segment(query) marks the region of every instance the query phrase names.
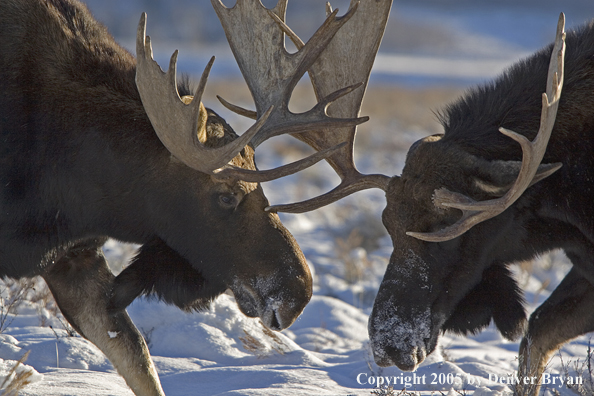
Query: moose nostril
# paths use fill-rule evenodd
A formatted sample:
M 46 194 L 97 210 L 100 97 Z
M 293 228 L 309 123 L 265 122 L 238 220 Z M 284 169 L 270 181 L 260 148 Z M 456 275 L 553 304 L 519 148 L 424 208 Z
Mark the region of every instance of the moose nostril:
M 271 320 L 269 324 L 269 328 L 273 330 L 281 330 L 282 328 L 277 318 L 277 314 L 276 311 L 273 311 L 271 316 Z

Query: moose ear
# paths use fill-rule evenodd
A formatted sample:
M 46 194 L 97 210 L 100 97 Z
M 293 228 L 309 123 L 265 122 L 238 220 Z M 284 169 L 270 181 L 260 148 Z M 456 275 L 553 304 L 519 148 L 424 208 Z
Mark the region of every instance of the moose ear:
M 411 145 L 408 151 L 407 155 L 407 159 L 412 155 L 417 148 L 424 144 L 429 143 L 433 143 L 438 141 L 442 139 L 444 135 L 442 134 L 435 134 L 426 137 L 417 141 Z
M 200 108 L 197 125 L 197 136 L 200 143 L 204 144 L 207 138 L 206 127 L 208 116 L 207 112 L 203 104 L 204 103 L 200 103 Z M 184 104 L 189 105 L 193 100 L 194 96 L 190 95 L 184 95 L 181 99 Z
M 500 197 L 508 192 L 517 178 L 522 164 L 522 161 L 503 161 L 501 160 L 489 161 L 482 159 L 475 159 L 475 165 L 473 183 L 476 188 L 494 197 Z M 541 164 L 538 168 L 535 176 L 529 186 L 531 186 L 549 176 L 561 167 L 561 163 L 552 163 L 550 164 Z

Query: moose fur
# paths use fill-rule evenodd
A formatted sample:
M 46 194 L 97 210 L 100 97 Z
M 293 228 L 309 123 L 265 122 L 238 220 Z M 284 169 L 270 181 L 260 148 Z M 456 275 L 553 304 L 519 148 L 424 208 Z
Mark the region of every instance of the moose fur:
M 517 176 L 522 155 L 519 144 L 498 131 L 500 126 L 524 135 L 532 140 L 539 128 L 542 93 L 545 89 L 551 46 L 514 65 L 495 81 L 472 90 L 445 110 L 440 117 L 446 133 L 422 139 L 410 148 L 401 177 L 392 178 L 387 193 L 387 206 L 383 214 L 383 221 L 393 240 L 394 250 L 369 321 L 369 331 L 376 362 L 382 366 L 396 365 L 402 369 L 412 370 L 435 349 L 439 334 L 448 330 L 463 334 L 478 333 L 493 320 L 502 335 L 510 339 L 523 335 L 520 354 L 520 376 L 540 376 L 552 352 L 568 340 L 594 330 L 594 139 L 594 23 L 566 34 L 565 79 L 556 121 L 542 164 L 563 163 L 560 170 L 528 188 L 516 202 L 500 215 L 475 226 L 461 236 L 445 242 L 426 242 L 406 235 L 406 231 L 433 232 L 455 223 L 460 217 L 460 210 L 437 208 L 432 201 L 434 191 L 444 187 L 479 201 L 503 196 Z M 529 259 L 553 249 L 563 249 L 573 265 L 573 269 L 542 306 L 533 313 L 527 325 L 522 293 L 508 268 L 511 263 Z M 519 394 L 532 395 L 539 390 L 537 386 L 529 390 L 518 390 Z
M 135 59 L 115 42 L 103 26 L 94 20 L 86 8 L 75 0 L 7 0 L 0 2 L 0 276 L 16 278 L 40 275 L 45 279 L 66 319 L 84 336 L 101 349 L 137 395 L 163 395 L 162 389 L 144 341 L 124 309 L 138 294 L 152 295 L 187 310 L 204 308 L 210 300 L 227 289 L 233 290 L 240 309 L 249 316 L 258 316 L 273 330 L 288 327 L 311 298 L 311 276 L 301 251 L 276 214 L 263 211 L 269 205 L 259 184 L 229 179 L 218 179 L 191 169 L 171 155 L 157 137 L 144 110 L 135 83 Z M 143 245 L 131 266 L 114 278 L 100 249 L 108 237 Z M 237 137 L 228 125 L 210 111 L 204 145 L 218 147 Z M 240 168 L 255 169 L 252 149 L 248 146 L 231 162 Z M 179 87 L 182 96 L 187 88 Z

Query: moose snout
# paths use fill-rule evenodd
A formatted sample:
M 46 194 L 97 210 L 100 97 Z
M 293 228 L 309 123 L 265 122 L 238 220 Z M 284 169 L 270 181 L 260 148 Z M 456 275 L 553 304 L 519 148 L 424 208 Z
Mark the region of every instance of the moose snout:
M 381 367 L 395 366 L 404 371 L 414 371 L 436 347 L 439 331 L 432 324 L 431 314 L 430 310 L 415 309 L 398 314 L 399 311 L 404 311 L 390 298 L 381 301 L 381 292 L 376 299 L 375 305 L 368 323 L 368 330 L 370 338 L 370 343 L 376 364 Z
M 427 351 L 424 345 L 418 345 L 406 350 L 407 351 L 399 350 L 391 345 L 379 346 L 374 346 L 372 341 L 373 356 L 376 364 L 381 367 L 397 366 L 400 370 L 407 371 L 414 371 L 418 365 L 424 361 L 427 355 Z
M 301 313 L 308 302 L 309 302 L 310 296 L 297 299 L 295 298 L 286 299 L 281 296 L 270 296 L 263 298 L 248 288 L 244 288 L 242 292 L 238 293 L 234 292 L 239 308 L 246 316 L 253 317 L 259 317 L 264 325 L 270 329 L 278 331 L 289 327 Z
M 408 326 L 405 325 L 401 327 L 393 326 L 389 326 L 378 329 L 369 326 L 370 344 L 376 364 L 381 367 L 397 366 L 400 370 L 407 371 L 414 371 L 437 346 L 437 335 L 427 334 L 426 330 L 418 327 Z
M 298 310 L 292 309 L 291 304 L 283 304 L 285 305 L 290 305 L 287 307 L 275 300 L 271 299 L 265 306 L 260 318 L 263 324 L 267 327 L 273 330 L 279 331 L 290 326 L 301 312 L 302 310 Z
M 240 309 L 246 316 L 253 317 L 259 317 L 264 325 L 273 330 L 279 331 L 288 327 L 292 324 L 301 313 L 311 298 L 312 292 L 311 287 L 311 283 L 300 281 L 297 278 L 293 284 L 284 284 L 279 287 L 272 290 L 266 286 L 266 282 L 254 282 L 237 284 L 231 288 L 235 296 L 238 305 Z

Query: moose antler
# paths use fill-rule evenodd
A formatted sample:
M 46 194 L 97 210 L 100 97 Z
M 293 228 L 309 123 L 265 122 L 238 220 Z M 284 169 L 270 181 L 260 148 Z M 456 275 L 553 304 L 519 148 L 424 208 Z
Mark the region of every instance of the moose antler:
M 358 111 L 339 115 L 344 118 L 333 117 L 331 112 L 327 112 L 328 106 L 335 101 L 352 96 L 360 90 L 360 82 L 364 79 L 351 79 L 347 82 L 339 76 L 329 76 L 335 81 L 330 88 L 318 95 L 318 104 L 305 113 L 296 114 L 289 111 L 288 104 L 292 91 L 305 72 L 312 69 L 316 59 L 328 57 L 327 51 L 341 34 L 342 26 L 357 18 L 357 5 L 353 6 L 343 17 L 336 17 L 337 11 L 330 13 L 324 23 L 306 44 L 301 43 L 297 52 L 289 55 L 284 46 L 285 18 L 287 0 L 280 0 L 274 9 L 266 9 L 259 0 L 241 0 L 232 8 L 227 8 L 218 0 L 211 0 L 224 28 L 228 41 L 243 75 L 248 85 L 256 106 L 256 112 L 235 106 L 220 98 L 221 102 L 231 110 L 251 118 L 262 115 L 270 106 L 274 106 L 268 120 L 252 140 L 252 144 L 256 147 L 270 137 L 285 133 L 289 133 L 296 137 L 309 135 L 311 130 L 330 131 L 340 130 L 345 128 L 354 129 L 359 124 L 367 121 L 369 117 L 358 117 Z M 327 155 L 344 150 L 346 138 L 341 137 L 313 146 L 321 152 L 313 156 Z M 377 21 L 373 21 L 369 26 L 370 29 Z M 309 143 L 307 138 L 301 140 Z
M 563 12 L 559 18 L 555 42 L 550 60 L 546 92 L 542 94 L 542 107 L 540 127 L 536 138 L 531 142 L 524 136 L 500 127 L 500 132 L 517 141 L 522 146 L 523 159 L 519 175 L 509 191 L 501 198 L 477 202 L 462 194 L 452 192 L 444 188 L 436 190 L 433 199 L 436 206 L 447 208 L 454 208 L 462 210 L 463 214 L 460 220 L 451 226 L 436 232 L 430 233 L 406 232 L 407 235 L 429 242 L 438 242 L 450 240 L 461 235 L 477 224 L 494 217 L 501 213 L 514 203 L 530 185 L 549 176 L 561 167 L 561 164 L 552 164 L 543 172 L 537 173 L 539 166 L 542 161 L 555 121 L 563 83 L 565 44 L 565 18 Z
M 247 181 L 259 182 L 276 179 L 299 171 L 325 158 L 340 148 L 337 146 L 315 154 L 303 160 L 267 171 L 254 171 L 232 167 L 228 164 L 244 147 L 255 139 L 270 130 L 271 124 L 264 128 L 274 109 L 273 101 L 253 125 L 239 138 L 220 148 L 208 148 L 200 142 L 199 136 L 206 126 L 207 114 L 201 100 L 211 67 L 214 61 L 214 56 L 209 62 L 201 78 L 197 89 L 191 101 L 181 99 L 177 90 L 176 69 L 178 51 L 176 50 L 171 57 L 168 71 L 165 73 L 153 59 L 150 37 L 146 36 L 146 13 L 143 13 L 138 26 L 136 47 L 137 57 L 136 83 L 143 105 L 156 133 L 166 148 L 176 157 L 190 167 L 208 174 L 215 174 L 221 177 L 239 177 Z
M 317 99 L 324 98 L 344 85 L 361 86 L 351 94 L 340 98 L 328 110 L 328 114 L 337 117 L 358 117 L 371 70 L 382 39 L 393 0 L 351 0 L 349 13 L 356 12 L 336 35 L 318 59 L 308 70 Z M 355 168 L 353 151 L 357 125 L 350 125 L 332 129 L 326 128 L 292 135 L 296 138 L 308 144 L 318 151 L 335 145 L 339 142 L 347 142 L 346 146 L 327 160 L 341 178 L 341 183 L 331 191 L 323 195 L 298 203 L 271 207 L 267 210 L 297 213 L 310 211 L 329 204 L 360 190 L 371 188 L 379 188 L 385 191 L 390 177 L 381 174 L 363 175 Z M 276 21 L 283 30 L 292 40 L 299 49 L 303 46 L 302 40 L 277 16 Z M 337 10 L 333 12 L 328 2 L 326 9 L 327 15 L 334 15 Z
M 303 62 L 286 87 L 282 103 L 286 107 L 290 93 L 305 70 L 306 64 L 319 103 L 312 111 L 328 107 L 327 112 L 330 118 L 302 131 L 290 131 L 294 137 L 305 142 L 321 153 L 342 143 L 347 143 L 339 151 L 326 159 L 341 178 L 341 183 L 333 190 L 323 195 L 303 202 L 269 207 L 267 210 L 297 213 L 313 210 L 331 203 L 355 192 L 369 188 L 377 188 L 386 189 L 389 177 L 382 175 L 363 175 L 355 167 L 353 156 L 354 140 L 357 126 L 360 122 L 353 121 L 367 118 L 358 118 L 369 75 L 382 38 L 388 18 L 392 0 L 374 0 L 352 1 L 348 12 L 342 18 L 336 18 L 337 10 L 333 11 L 327 3 L 327 20 L 306 45 L 285 23 L 286 0 L 279 2 L 276 8 L 268 12 L 278 27 L 277 31 L 269 22 L 266 26 L 267 31 L 274 30 L 274 40 L 278 46 L 282 46 L 284 57 L 280 62 L 276 60 L 278 56 L 271 55 L 264 59 L 282 64 L 291 57 L 284 49 L 284 33 L 290 37 L 298 49 L 298 54 L 323 50 L 316 58 L 303 55 L 310 65 Z M 272 103 L 270 93 L 282 78 L 273 79 L 267 84 L 268 74 L 264 78 L 252 77 L 258 73 L 247 72 L 242 69 L 256 103 L 258 115 L 265 108 L 265 104 Z M 230 109 L 240 114 L 254 118 L 256 113 L 230 105 L 225 101 L 221 101 Z M 330 38 L 330 31 L 334 36 L 326 48 L 319 47 L 315 51 L 315 42 Z M 347 25 L 338 30 L 339 24 Z M 252 4 L 260 1 L 250 0 Z M 246 14 L 237 12 L 239 16 Z M 245 70 L 251 64 L 247 63 Z
M 146 36 L 146 13 L 143 13 L 138 26 L 136 47 L 137 61 L 136 81 L 143 105 L 157 135 L 170 152 L 189 166 L 205 173 L 209 173 L 225 165 L 239 153 L 250 141 L 269 115 L 271 110 L 251 128 L 239 138 L 221 148 L 208 148 L 200 142 L 197 135 L 206 125 L 206 111 L 201 103 L 201 99 L 214 58 L 211 59 L 203 74 L 191 104 L 185 104 L 181 99 L 177 90 L 176 67 L 178 51 L 173 52 L 170 62 L 168 72 L 164 73 L 154 60 L 150 38 Z

